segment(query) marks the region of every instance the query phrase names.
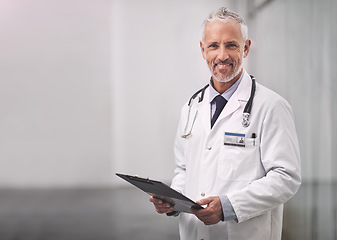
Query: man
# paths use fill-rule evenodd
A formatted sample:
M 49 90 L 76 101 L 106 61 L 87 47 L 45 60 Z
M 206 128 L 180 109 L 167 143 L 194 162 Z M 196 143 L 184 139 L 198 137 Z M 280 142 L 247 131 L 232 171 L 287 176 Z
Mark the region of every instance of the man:
M 173 206 L 152 197 L 150 199 L 158 212 L 170 215 L 180 215 L 180 235 L 182 240 L 202 239 L 219 240 L 217 239 L 244 240 L 251 239 L 262 240 L 266 239 L 273 240 L 281 239 L 282 226 L 283 204 L 295 194 L 301 184 L 299 149 L 291 107 L 281 96 L 257 83 L 256 90 L 252 89 L 254 82 L 242 66 L 243 58 L 247 57 L 251 45 L 244 20 L 237 14 L 224 7 L 210 14 L 204 23 L 203 37 L 200 43 L 201 51 L 212 75 L 209 86 L 195 94 L 188 103 L 183 107 L 175 144 L 175 159 L 177 165 L 171 187 L 204 206 L 201 210 L 192 210 L 193 214 L 173 212 Z M 248 124 L 243 124 L 243 111 L 253 91 L 254 95 Z

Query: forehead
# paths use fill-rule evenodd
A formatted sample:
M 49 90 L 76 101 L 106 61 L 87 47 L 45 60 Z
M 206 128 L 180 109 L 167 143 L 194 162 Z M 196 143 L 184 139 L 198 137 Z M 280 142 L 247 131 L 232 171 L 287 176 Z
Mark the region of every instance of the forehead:
M 225 19 L 221 21 L 220 20 L 216 20 L 208 23 L 205 27 L 204 34 L 204 41 L 207 42 L 231 41 L 243 41 L 242 37 L 241 28 L 240 24 L 238 23 L 234 20 L 229 18 L 230 19 Z

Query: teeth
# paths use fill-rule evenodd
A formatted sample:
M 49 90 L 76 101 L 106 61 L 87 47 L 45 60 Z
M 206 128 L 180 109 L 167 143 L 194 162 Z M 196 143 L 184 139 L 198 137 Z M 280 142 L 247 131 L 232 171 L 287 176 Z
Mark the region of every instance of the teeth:
M 219 67 L 227 67 L 231 65 L 231 64 L 222 65 L 218 64 Z

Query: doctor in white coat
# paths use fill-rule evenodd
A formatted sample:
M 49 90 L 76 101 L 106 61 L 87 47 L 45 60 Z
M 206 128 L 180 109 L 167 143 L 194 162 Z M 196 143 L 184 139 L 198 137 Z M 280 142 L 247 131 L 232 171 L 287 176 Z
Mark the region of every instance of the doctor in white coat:
M 154 203 L 157 212 L 178 216 L 180 220 L 179 228 L 181 240 L 268 240 L 281 240 L 282 226 L 283 206 L 297 191 L 301 183 L 299 148 L 291 106 L 281 96 L 257 83 L 252 105 L 248 126 L 243 124 L 243 111 L 250 97 L 253 81 L 242 66 L 243 58 L 247 57 L 251 45 L 244 20 L 237 14 L 225 8 L 212 12 L 204 23 L 203 38 L 200 44 L 202 54 L 207 63 L 212 75 L 209 86 L 194 94 L 190 101 L 183 107 L 175 144 L 176 171 L 171 186 L 206 208 L 199 210 L 192 210 L 193 214 L 173 212 L 173 206 L 152 197 L 149 200 Z

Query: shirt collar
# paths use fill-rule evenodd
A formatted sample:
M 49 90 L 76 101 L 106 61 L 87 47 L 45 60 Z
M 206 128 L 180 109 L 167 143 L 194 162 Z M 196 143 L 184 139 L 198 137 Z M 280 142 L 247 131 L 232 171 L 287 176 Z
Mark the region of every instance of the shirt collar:
M 234 93 L 238 87 L 244 75 L 245 71 L 246 70 L 243 70 L 241 75 L 239 79 L 225 92 L 222 94 L 221 95 L 222 96 L 228 101 Z M 216 96 L 220 95 L 219 91 L 218 93 L 213 86 L 212 82 L 212 78 L 211 78 L 209 86 L 210 86 L 209 91 L 210 95 L 209 96 L 209 102 L 211 103 Z

